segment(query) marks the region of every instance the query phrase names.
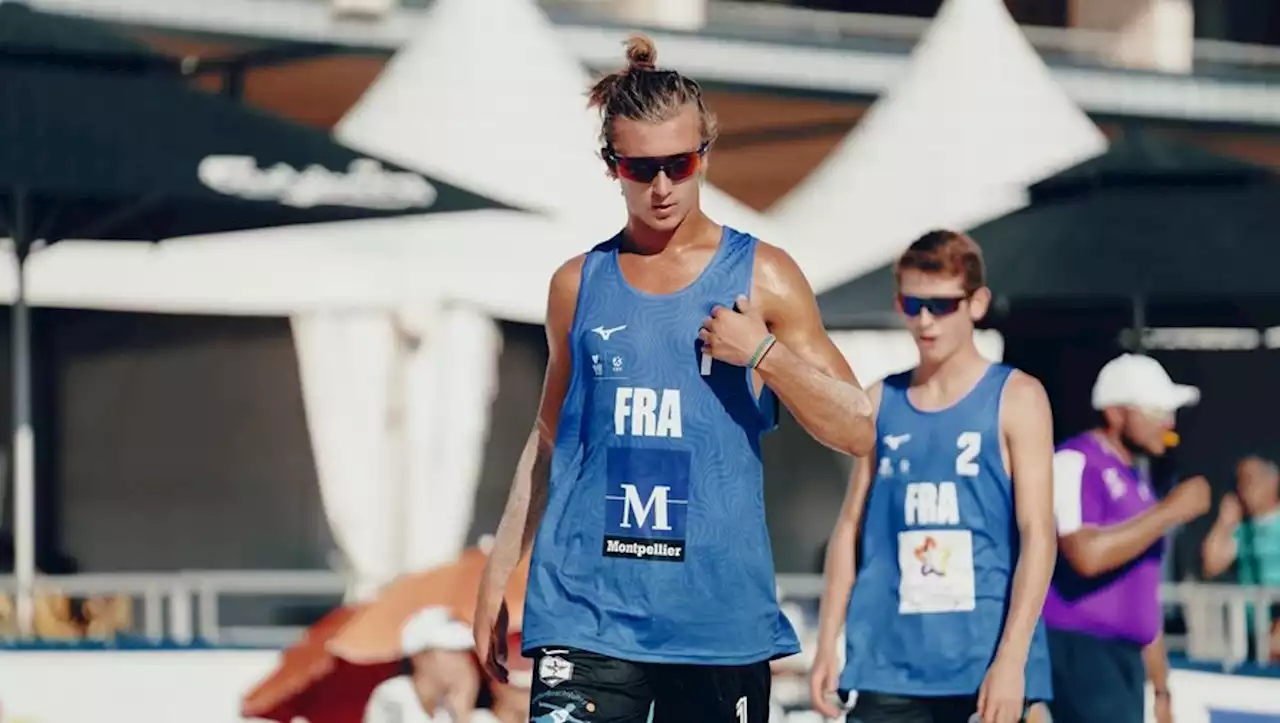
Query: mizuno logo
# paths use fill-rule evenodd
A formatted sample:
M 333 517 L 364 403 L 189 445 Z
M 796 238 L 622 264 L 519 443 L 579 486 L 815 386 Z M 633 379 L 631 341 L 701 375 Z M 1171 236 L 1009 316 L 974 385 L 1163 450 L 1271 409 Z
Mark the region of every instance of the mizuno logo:
M 883 439 L 884 444 L 892 451 L 898 450 L 901 445 L 911 440 L 911 434 L 902 434 L 900 435 L 885 435 Z
M 590 330 L 591 331 L 599 335 L 603 341 L 608 341 L 612 335 L 616 332 L 626 329 L 626 325 L 622 325 L 617 327 L 607 328 L 603 326 L 599 326 Z

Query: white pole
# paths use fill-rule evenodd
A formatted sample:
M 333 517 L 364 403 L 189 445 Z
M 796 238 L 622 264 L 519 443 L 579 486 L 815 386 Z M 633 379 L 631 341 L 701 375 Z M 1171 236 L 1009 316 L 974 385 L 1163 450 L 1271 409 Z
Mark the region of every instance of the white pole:
M 34 438 L 31 417 L 30 340 L 29 310 L 26 300 L 25 260 L 30 247 L 28 209 L 26 194 L 20 191 L 15 194 L 13 225 L 12 231 L 17 280 L 16 295 L 12 311 L 13 421 L 14 503 L 14 569 L 17 586 L 16 607 L 19 636 L 29 637 L 34 633 L 35 532 L 35 469 Z

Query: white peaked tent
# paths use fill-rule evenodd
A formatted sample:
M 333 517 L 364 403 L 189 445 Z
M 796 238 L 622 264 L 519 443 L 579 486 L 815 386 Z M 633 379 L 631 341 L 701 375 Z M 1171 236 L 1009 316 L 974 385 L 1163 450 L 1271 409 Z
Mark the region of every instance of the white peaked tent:
M 455 558 L 466 539 L 480 462 L 501 339 L 488 314 L 519 307 L 499 297 L 484 304 L 441 304 L 436 288 L 481 287 L 480 278 L 445 275 L 436 262 L 406 251 L 410 243 L 380 221 L 364 231 L 372 253 L 362 256 L 350 252 L 351 229 L 344 224 L 273 230 L 262 238 L 250 232 L 200 239 L 184 239 L 159 245 L 65 242 L 35 253 L 28 267 L 28 298 L 36 306 L 228 315 L 288 316 L 292 322 L 306 413 L 322 496 L 334 536 L 356 577 L 350 596 L 362 599 L 405 570 L 426 568 Z M 467 215 L 480 232 L 510 233 L 506 223 L 517 214 L 441 214 L 448 221 L 438 234 L 420 226 L 414 242 L 442 244 L 458 239 L 458 225 Z M 15 276 L 0 264 L 0 298 L 11 299 L 16 289 Z M 536 243 L 553 238 L 538 223 L 523 223 L 520 231 Z
M 579 239 L 581 251 L 613 234 L 621 226 L 623 210 L 616 183 L 608 179 L 598 154 L 598 114 L 586 106 L 586 92 L 592 78 L 563 45 L 551 24 L 533 0 L 436 0 L 424 19 L 417 35 L 393 57 L 378 79 L 336 128 L 336 137 L 351 146 L 380 154 L 520 207 L 545 211 L 555 218 L 577 221 L 592 234 Z M 703 190 L 703 205 L 713 218 L 785 246 L 759 214 L 708 184 Z M 618 59 L 622 65 L 625 34 L 619 33 Z
M 276 229 L 178 241 L 160 245 L 184 269 L 226 258 L 260 268 L 247 277 L 255 280 L 239 307 L 270 303 L 274 297 L 265 282 L 276 270 L 284 287 L 334 287 L 310 303 L 301 298 L 291 313 L 305 406 L 323 500 L 334 535 L 358 580 L 353 596 L 364 597 L 397 574 L 445 563 L 461 552 L 472 520 L 472 507 L 483 460 L 502 338 L 494 319 L 542 323 L 548 282 L 560 262 L 581 251 L 588 231 L 575 224 L 515 212 L 481 211 L 465 213 Z M 106 297 L 110 289 L 80 291 L 80 304 L 123 306 L 122 302 Z M 299 282 L 278 260 L 296 259 L 308 278 Z
M 906 75 L 874 104 L 869 113 L 812 174 L 769 211 L 772 220 L 800 239 L 815 238 L 836 228 L 856 253 L 827 257 L 828 272 L 814 281 L 819 289 L 850 279 L 888 262 L 917 236 L 936 227 L 967 228 L 1025 205 L 1028 185 L 1105 150 L 1106 140 L 1100 131 L 1057 85 L 1000 0 L 947 0 L 916 48 Z M 915 347 L 905 332 L 851 331 L 834 336 L 864 382 L 869 382 L 918 363 Z M 997 332 L 980 332 L 976 337 L 983 354 L 998 361 L 1004 346 Z
M 914 51 L 907 74 L 880 99 L 853 131 L 807 179 L 771 209 L 770 215 L 779 225 L 800 238 L 812 238 L 836 228 L 860 253 L 828 260 L 836 274 L 833 285 L 885 264 L 921 233 L 937 227 L 967 228 L 1025 205 L 1027 185 L 1104 151 L 1107 142 L 1100 131 L 1057 85 L 1000 0 L 948 0 Z

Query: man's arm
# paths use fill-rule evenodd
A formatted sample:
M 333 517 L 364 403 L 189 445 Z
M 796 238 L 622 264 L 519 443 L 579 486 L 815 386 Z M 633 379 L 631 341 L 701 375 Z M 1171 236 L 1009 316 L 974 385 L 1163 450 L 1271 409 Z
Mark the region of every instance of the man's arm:
M 857 458 L 848 483 L 842 507 L 827 546 L 824 568 L 824 590 L 820 602 L 818 635 L 819 655 L 830 651 L 829 646 L 837 644 L 840 630 L 844 624 L 848 603 L 856 577 L 856 557 L 858 534 L 876 463 L 874 447 L 870 455 Z M 867 392 L 877 408 L 882 388 L 877 383 Z
M 847 362 L 824 328 L 813 291 L 796 262 L 781 249 L 761 242 L 757 247 L 753 295 L 769 330 L 778 340 L 757 368 L 763 381 L 778 395 L 805 430 L 818 441 L 834 450 L 855 456 L 866 456 L 874 449 L 875 435 L 872 404 Z
M 1016 371 L 1008 380 L 1004 393 L 1001 411 L 1001 424 L 1007 439 L 1013 483 L 1016 518 L 1020 539 L 1020 552 L 1013 578 L 1010 602 L 998 655 L 1024 664 L 1052 577 L 1057 554 L 1053 504 L 1053 457 L 1054 451 L 1051 409 L 1046 392 L 1038 379 Z
M 498 600 L 504 595 L 508 580 L 521 558 L 529 550 L 546 506 L 552 455 L 561 408 L 572 373 L 569 332 L 576 310 L 583 258 L 579 257 L 566 263 L 553 275 L 548 297 L 546 332 L 549 354 L 537 419 L 520 458 L 482 581 L 480 597 L 481 604 Z
M 1143 658 L 1148 680 L 1151 682 L 1156 696 L 1169 696 L 1168 677 L 1168 660 L 1163 633 L 1160 633 L 1153 642 L 1143 648 Z
M 1086 459 L 1082 453 L 1064 449 L 1054 456 L 1055 511 L 1061 552 L 1075 571 L 1085 577 L 1096 577 L 1118 569 L 1141 556 L 1164 537 L 1168 530 L 1197 516 L 1201 497 L 1208 498 L 1208 482 L 1199 477 L 1186 480 L 1158 504 L 1145 512 L 1122 523 L 1103 525 L 1101 491 L 1084 490 Z
M 1233 495 L 1229 495 L 1222 500 L 1219 515 L 1204 540 L 1201 547 L 1202 566 L 1204 574 L 1208 579 L 1222 574 L 1236 562 L 1239 552 L 1239 543 L 1236 533 L 1240 520 L 1239 501 Z

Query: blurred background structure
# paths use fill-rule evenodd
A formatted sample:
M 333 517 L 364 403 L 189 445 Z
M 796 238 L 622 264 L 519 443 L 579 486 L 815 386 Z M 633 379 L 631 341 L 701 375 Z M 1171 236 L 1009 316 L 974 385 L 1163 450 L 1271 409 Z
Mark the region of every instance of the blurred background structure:
M 703 195 L 709 215 L 787 248 L 814 283 L 828 328 L 865 383 L 913 365 L 914 346 L 894 319 L 889 261 L 919 233 L 942 225 L 970 230 L 987 251 L 996 308 L 978 339 L 983 350 L 1044 380 L 1062 439 L 1089 426 L 1088 388 L 1101 365 L 1122 350 L 1144 349 L 1204 397 L 1178 418 L 1182 445 L 1152 466 L 1161 485 L 1198 474 L 1244 501 L 1239 524 L 1215 512 L 1177 533 L 1167 579 L 1168 637 L 1177 652 L 1179 722 L 1280 721 L 1280 681 L 1266 667 L 1280 652 L 1280 557 L 1246 544 L 1232 560 L 1208 554 L 1214 534 L 1280 529 L 1276 369 L 1280 348 L 1280 6 L 1271 0 L 39 0 L 0 0 L 0 232 L 15 263 L 0 265 L 0 297 L 32 306 L 0 317 L 0 378 L 26 382 L 0 386 L 0 428 L 32 422 L 0 449 L 0 716 L 60 723 L 127 715 L 138 722 L 239 720 L 242 698 L 275 667 L 278 652 L 339 606 L 371 604 L 398 577 L 450 565 L 496 526 L 538 396 L 546 354 L 542 326 L 547 278 L 562 261 L 614 233 L 624 213 L 602 168 L 583 91 L 594 73 L 615 68 L 625 36 L 640 29 L 655 38 L 662 62 L 702 80 L 722 125 Z M 822 549 L 850 467 L 788 420 L 766 441 L 766 498 L 782 595 L 802 631 L 814 625 Z M 779 667 L 777 720 L 809 720 L 800 668 Z M 81 696 L 60 696 L 37 682 L 54 673 Z

